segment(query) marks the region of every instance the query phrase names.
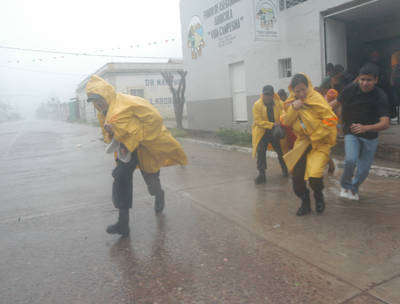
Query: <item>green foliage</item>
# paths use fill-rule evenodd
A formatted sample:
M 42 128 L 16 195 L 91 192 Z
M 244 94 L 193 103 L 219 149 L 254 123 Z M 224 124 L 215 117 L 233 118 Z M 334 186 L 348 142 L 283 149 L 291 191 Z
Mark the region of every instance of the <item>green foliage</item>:
M 241 131 L 229 129 L 225 129 L 223 128 L 218 130 L 216 134 L 219 139 L 225 144 L 232 145 L 251 146 L 252 141 L 252 137 L 250 133 L 247 131 Z
M 188 134 L 187 133 L 185 130 L 176 128 L 170 128 L 169 130 L 171 133 L 173 137 L 187 137 Z

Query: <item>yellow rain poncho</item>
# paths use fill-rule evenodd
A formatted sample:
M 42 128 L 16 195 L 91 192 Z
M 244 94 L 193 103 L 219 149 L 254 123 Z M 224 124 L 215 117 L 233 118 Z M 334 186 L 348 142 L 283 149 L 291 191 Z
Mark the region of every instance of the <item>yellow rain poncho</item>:
M 106 117 L 101 113 L 98 113 L 98 118 L 103 134 L 105 142 L 109 143 L 111 139 L 107 132 L 103 129 L 105 123 L 110 125 L 114 134 L 114 138 L 125 145 L 128 150 L 132 152 L 137 149 L 140 169 L 148 173 L 155 173 L 159 171 L 161 167 L 176 165 L 187 165 L 187 158 L 179 142 L 175 140 L 163 124 L 163 120 L 157 109 L 144 99 L 139 97 L 117 93 L 113 87 L 100 77 L 93 75 L 87 83 L 86 90 L 86 94 L 96 94 L 100 95 L 105 99 L 109 106 Z
M 261 95 L 261 98 L 257 101 L 255 103 L 253 107 L 253 114 L 252 137 L 252 154 L 253 158 L 256 156 L 257 148 L 260 141 L 264 135 L 267 130 L 272 130 L 274 123 L 269 121 L 267 111 L 267 106 L 265 105 Z M 280 118 L 284 111 L 283 103 L 280 98 L 276 93 L 274 96 L 274 116 L 275 122 L 279 122 Z M 281 147 L 284 154 L 287 150 L 287 143 L 286 138 L 281 140 Z
M 307 162 L 305 176 L 305 180 L 311 177 L 315 178 L 319 178 L 323 177 L 325 167 L 329 161 L 331 148 L 336 144 L 337 128 L 336 130 L 337 118 L 329 105 L 322 95 L 313 89 L 310 79 L 306 75 L 308 82 L 308 91 L 305 103 L 299 110 L 295 110 L 290 104 L 296 99 L 292 87 L 289 86 L 290 95 L 287 101 L 285 102 L 286 110 L 285 114 L 281 118 L 281 122 L 285 125 L 293 128 L 293 132 L 298 137 L 292 150 L 283 156 L 289 171 L 292 172 L 296 164 L 311 144 L 311 149 L 307 156 Z

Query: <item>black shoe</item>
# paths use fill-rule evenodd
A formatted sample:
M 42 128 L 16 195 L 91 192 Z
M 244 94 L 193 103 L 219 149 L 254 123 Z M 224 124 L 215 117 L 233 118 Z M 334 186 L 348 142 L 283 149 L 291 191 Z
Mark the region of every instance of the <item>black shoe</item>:
M 106 230 L 107 233 L 112 234 L 120 234 L 120 235 L 125 237 L 129 235 L 130 231 L 129 224 L 129 209 L 120 209 L 119 212 L 119 217 L 117 223 L 108 226 Z
M 309 192 L 306 192 L 303 196 L 302 200 L 302 204 L 301 206 L 298 210 L 296 214 L 298 216 L 303 216 L 308 214 L 311 213 L 310 200 Z
M 303 216 L 308 214 L 311 213 L 311 209 L 308 205 L 308 207 L 304 207 L 303 204 L 298 210 L 296 214 L 298 216 Z
M 331 159 L 328 166 L 328 173 L 330 174 L 334 174 L 336 168 L 335 164 Z
M 320 214 L 324 212 L 325 208 L 325 204 L 324 200 L 319 200 L 321 201 L 316 201 L 316 212 Z
M 109 225 L 106 230 L 107 233 L 112 234 L 118 234 L 125 237 L 126 235 L 127 237 L 130 233 L 130 231 L 129 227 L 124 227 L 117 222 L 117 223 L 113 225 Z
M 325 204 L 323 195 L 322 193 L 318 194 L 315 193 L 314 196 L 315 196 L 316 204 L 316 212 L 320 214 L 324 212 L 325 208 Z
M 155 200 L 154 209 L 156 214 L 158 214 L 162 212 L 165 206 L 165 199 L 164 192 L 165 191 L 161 190 L 160 194 L 156 195 Z
M 256 177 L 255 182 L 255 184 L 259 185 L 260 184 L 265 184 L 266 182 L 266 177 L 264 172 L 264 174 L 262 173 L 258 173 L 260 174 Z
M 314 178 L 310 177 L 309 180 L 310 185 L 313 190 L 314 197 L 315 201 L 315 211 L 320 214 L 320 213 L 324 212 L 325 208 L 325 206 L 323 190 L 324 187 L 322 178 Z

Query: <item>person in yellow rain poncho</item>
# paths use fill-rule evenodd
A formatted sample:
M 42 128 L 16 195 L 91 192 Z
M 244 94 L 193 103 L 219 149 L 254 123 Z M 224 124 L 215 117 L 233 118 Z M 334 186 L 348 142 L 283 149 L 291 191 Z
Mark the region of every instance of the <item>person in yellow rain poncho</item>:
M 258 184 L 266 183 L 266 178 L 265 171 L 267 167 L 266 158 L 266 153 L 268 145 L 270 144 L 278 155 L 278 159 L 281 166 L 283 175 L 286 177 L 288 176 L 288 171 L 285 163 L 283 159 L 283 155 L 281 141 L 285 144 L 285 139 L 283 129 L 280 125 L 280 117 L 283 112 L 283 104 L 278 95 L 274 93 L 274 89 L 272 86 L 268 85 L 263 87 L 261 98 L 257 101 L 255 103 L 253 107 L 253 120 L 252 133 L 253 157 L 257 157 L 257 168 L 260 174 L 255 178 L 255 183 Z M 279 130 L 276 128 L 282 128 Z
M 164 205 L 164 192 L 161 187 L 159 176 L 161 167 L 176 165 L 187 165 L 186 155 L 180 145 L 172 136 L 163 124 L 163 120 L 157 109 L 146 100 L 139 97 L 117 93 L 111 85 L 101 78 L 95 75 L 90 78 L 86 86 L 87 101 L 92 103 L 98 111 L 98 118 L 103 134 L 105 143 L 112 143 L 107 148 L 108 152 L 114 150 L 118 152 L 117 164 L 112 173 L 114 179 L 112 193 L 112 198 L 114 205 L 119 211 L 119 218 L 116 224 L 108 226 L 106 231 L 111 234 L 120 234 L 124 236 L 129 235 L 129 210 L 132 206 L 132 193 L 133 189 L 132 178 L 134 170 L 139 167 L 151 195 L 155 196 L 155 209 L 156 213 L 162 212 Z
M 316 202 L 316 213 L 323 213 L 325 206 L 323 191 L 324 186 L 323 181 L 324 170 L 330 159 L 330 150 L 336 143 L 337 127 L 336 129 L 337 118 L 329 105 L 322 95 L 314 90 L 311 82 L 305 74 L 296 74 L 292 79 L 289 87 L 290 95 L 288 99 L 285 103 L 286 111 L 281 117 L 282 124 L 291 127 L 297 138 L 291 151 L 284 155 L 285 162 L 292 175 L 293 187 L 295 193 L 302 201 L 301 207 L 297 210 L 297 216 L 302 216 L 311 212 L 310 199 L 310 193 L 305 182 L 308 180 L 310 186 L 314 193 L 314 197 Z

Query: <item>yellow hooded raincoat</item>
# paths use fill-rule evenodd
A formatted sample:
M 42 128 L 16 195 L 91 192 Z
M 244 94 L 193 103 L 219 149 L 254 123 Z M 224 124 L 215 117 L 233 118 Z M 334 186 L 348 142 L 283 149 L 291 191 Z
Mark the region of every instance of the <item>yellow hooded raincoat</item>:
M 274 123 L 269 121 L 267 111 L 267 106 L 265 105 L 261 95 L 261 98 L 257 101 L 255 103 L 253 107 L 253 115 L 252 136 L 252 154 L 253 158 L 256 156 L 257 148 L 260 141 L 264 135 L 266 130 L 272 130 Z M 281 116 L 284 112 L 284 108 L 283 103 L 278 95 L 275 92 L 274 99 L 274 116 L 275 122 L 279 122 Z M 287 143 L 286 138 L 281 140 L 281 146 L 283 153 L 287 152 Z
M 285 103 L 286 110 L 285 114 L 281 117 L 282 124 L 293 128 L 293 132 L 298 137 L 292 150 L 283 156 L 289 171 L 292 172 L 296 164 L 311 144 L 311 149 L 307 156 L 307 161 L 305 179 L 306 181 L 310 177 L 319 178 L 323 177 L 325 167 L 329 161 L 331 148 L 336 144 L 337 131 L 336 127 L 338 119 L 327 102 L 322 95 L 315 91 L 309 78 L 305 75 L 308 81 L 308 91 L 305 103 L 299 110 L 295 110 L 290 104 L 296 99 L 292 87 L 289 86 L 290 95 L 288 99 Z
M 176 165 L 187 165 L 187 158 L 179 142 L 175 140 L 163 124 L 163 120 L 157 109 L 144 99 L 139 97 L 117 93 L 111 85 L 98 76 L 94 75 L 90 79 L 87 84 L 86 89 L 87 94 L 96 94 L 100 95 L 105 99 L 109 106 L 106 118 L 100 111 L 97 116 L 102 130 L 105 142 L 108 143 L 112 140 L 104 128 L 104 124 L 110 124 L 114 133 L 114 136 L 117 141 L 121 142 L 132 152 L 137 148 L 140 169 L 148 173 L 155 173 L 159 171 L 161 167 Z

